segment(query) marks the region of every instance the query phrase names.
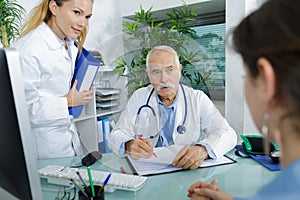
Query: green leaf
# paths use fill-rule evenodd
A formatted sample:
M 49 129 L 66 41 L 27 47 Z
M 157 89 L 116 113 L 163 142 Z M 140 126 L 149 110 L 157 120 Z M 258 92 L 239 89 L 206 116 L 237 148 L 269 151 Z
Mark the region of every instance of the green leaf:
M 9 45 L 10 40 L 18 37 L 21 24 L 22 21 L 25 16 L 26 12 L 25 9 L 14 0 L 0 0 L 0 25 L 4 25 L 6 28 L 8 43 Z M 3 34 L 0 29 L 1 35 L 0 33 L 0 38 L 2 42 L 2 38 Z

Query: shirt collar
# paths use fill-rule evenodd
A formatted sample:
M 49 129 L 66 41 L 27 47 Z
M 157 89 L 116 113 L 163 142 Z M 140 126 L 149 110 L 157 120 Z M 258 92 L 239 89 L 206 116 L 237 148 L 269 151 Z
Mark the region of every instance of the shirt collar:
M 63 47 L 64 49 L 64 43 L 50 28 L 44 21 L 39 27 L 42 31 L 43 29 L 42 36 L 45 40 L 50 48 L 54 50 L 59 49 Z M 69 38 L 67 38 L 67 43 L 69 47 L 71 42 L 72 43 L 74 42 Z
M 174 111 L 176 107 L 177 103 L 178 99 L 177 101 L 178 97 L 178 91 L 176 95 L 176 96 L 172 104 L 168 107 L 166 107 L 166 106 L 159 98 L 158 94 L 156 92 L 156 97 L 158 104 L 165 107 L 165 108 L 169 108 L 173 110 Z

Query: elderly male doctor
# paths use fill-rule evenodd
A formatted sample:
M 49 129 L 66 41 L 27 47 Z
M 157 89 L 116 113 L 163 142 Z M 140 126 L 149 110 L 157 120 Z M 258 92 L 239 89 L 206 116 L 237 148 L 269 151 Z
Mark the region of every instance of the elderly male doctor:
M 121 156 L 127 153 L 134 159 L 151 157 L 153 152 L 153 148 L 176 144 L 184 146 L 172 161 L 172 165 L 184 169 L 195 169 L 202 163 L 204 159 L 214 159 L 226 153 L 235 147 L 237 139 L 236 133 L 229 125 L 216 108 L 211 100 L 202 91 L 194 89 L 179 83 L 182 68 L 175 50 L 167 46 L 157 46 L 150 51 L 147 57 L 146 64 L 146 71 L 151 83 L 148 87 L 141 88 L 135 91 L 129 100 L 126 108 L 122 113 L 116 126 L 112 132 L 108 136 L 108 142 L 110 147 L 113 151 Z M 135 125 L 138 111 L 142 106 L 146 105 L 147 101 L 149 106 L 153 109 L 158 122 L 159 130 L 157 137 L 152 137 L 141 139 L 133 136 L 137 134 L 143 135 L 143 133 L 135 133 Z

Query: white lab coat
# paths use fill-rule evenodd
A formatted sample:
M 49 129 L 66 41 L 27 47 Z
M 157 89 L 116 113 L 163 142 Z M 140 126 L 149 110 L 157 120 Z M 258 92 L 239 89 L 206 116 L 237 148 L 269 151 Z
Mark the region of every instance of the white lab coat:
M 175 121 L 173 135 L 174 144 L 187 145 L 195 145 L 196 143 L 203 142 L 209 145 L 216 157 L 223 155 L 235 147 L 237 140 L 237 136 L 234 130 L 229 125 L 225 119 L 216 108 L 211 100 L 201 91 L 183 85 L 187 100 L 187 113 L 185 125 L 186 131 L 183 135 L 176 132 L 177 127 L 183 123 L 185 110 L 184 96 L 180 86 L 178 90 L 178 98 Z M 145 105 L 149 95 L 153 87 L 150 85 L 147 87 L 138 89 L 133 94 L 129 100 L 126 108 L 122 113 L 116 126 L 108 137 L 108 142 L 112 150 L 116 153 L 122 155 L 122 151 L 119 150 L 123 142 L 133 138 L 127 135 L 131 134 L 134 135 L 133 127 L 137 114 L 138 109 L 143 105 Z M 149 104 L 155 111 L 155 113 L 158 113 L 158 104 L 154 92 L 151 97 Z M 152 141 L 155 147 L 158 138 Z M 123 133 L 125 129 L 126 133 Z M 159 117 L 158 114 L 155 116 Z
M 43 23 L 11 46 L 15 48 L 19 51 L 20 57 L 21 68 L 24 82 L 27 105 L 33 133 L 35 137 L 37 153 L 39 159 L 57 157 L 72 156 L 82 154 L 81 144 L 78 137 L 73 119 L 69 114 L 66 96 L 70 89 L 71 81 L 73 74 L 75 61 L 78 50 L 71 40 L 68 44 L 70 52 L 66 51 L 63 44 L 45 23 Z

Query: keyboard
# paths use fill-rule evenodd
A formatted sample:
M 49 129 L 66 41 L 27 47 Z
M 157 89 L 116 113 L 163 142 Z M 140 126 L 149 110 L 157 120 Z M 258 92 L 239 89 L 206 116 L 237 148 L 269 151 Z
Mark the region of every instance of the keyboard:
M 103 171 L 91 170 L 91 173 L 94 185 L 102 185 L 106 178 L 109 173 L 112 174 L 106 186 L 105 187 L 105 191 L 112 192 L 117 189 L 124 190 L 132 191 L 136 191 L 143 187 L 147 179 L 147 177 L 126 174 L 106 172 Z M 49 184 L 53 184 L 69 186 L 74 185 L 70 180 L 72 179 L 81 183 L 82 184 L 78 175 L 76 172 L 78 171 L 83 179 L 88 186 L 89 182 L 88 174 L 86 169 L 71 168 L 69 167 L 53 165 L 50 165 L 43 168 L 39 169 L 40 178 L 45 178 Z

